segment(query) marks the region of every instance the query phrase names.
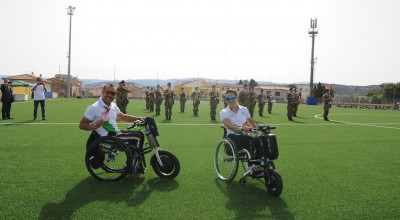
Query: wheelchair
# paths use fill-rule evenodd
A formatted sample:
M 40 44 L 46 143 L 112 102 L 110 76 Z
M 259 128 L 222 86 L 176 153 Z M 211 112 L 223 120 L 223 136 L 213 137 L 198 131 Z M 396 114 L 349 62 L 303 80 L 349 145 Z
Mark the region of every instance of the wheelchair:
M 265 181 L 265 185 L 269 193 L 274 196 L 278 196 L 282 193 L 283 187 L 283 183 L 281 175 L 276 169 L 273 160 L 277 159 L 279 154 L 276 136 L 270 132 L 271 129 L 275 129 L 276 127 L 267 126 L 263 124 L 257 124 L 258 128 L 251 131 L 261 131 L 262 135 L 254 136 L 256 143 L 262 146 L 264 156 L 260 159 L 254 159 L 254 154 L 245 148 L 239 149 L 231 137 L 226 137 L 227 132 L 226 127 L 222 126 L 224 130 L 223 138 L 217 145 L 215 153 L 214 162 L 215 169 L 218 176 L 222 181 L 231 182 L 236 177 L 239 167 L 239 160 L 244 170 L 244 172 L 239 182 L 243 187 L 247 182 L 246 178 L 251 177 L 254 179 L 263 178 Z M 261 164 L 262 172 L 257 175 L 253 174 L 251 166 L 256 163 Z
M 91 175 L 98 180 L 107 182 L 110 181 L 118 181 L 130 174 L 134 176 L 145 173 L 146 169 L 146 165 L 145 154 L 150 153 L 154 149 L 154 154 L 150 160 L 150 164 L 157 175 L 162 178 L 171 179 L 175 178 L 180 173 L 180 164 L 178 159 L 173 153 L 161 149 L 156 137 L 160 135 L 153 117 L 146 117 L 144 121 L 136 121 L 127 129 L 142 127 L 146 128 L 144 134 L 140 130 L 136 132 L 122 131 L 109 134 L 109 136 L 95 138 L 88 146 L 85 157 L 86 167 Z M 146 136 L 147 144 L 139 143 L 144 140 L 144 136 Z

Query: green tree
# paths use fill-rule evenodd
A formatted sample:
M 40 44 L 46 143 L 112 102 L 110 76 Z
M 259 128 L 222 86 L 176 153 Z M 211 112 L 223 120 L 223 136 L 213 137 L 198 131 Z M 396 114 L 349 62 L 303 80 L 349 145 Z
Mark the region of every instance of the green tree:
M 258 84 L 254 79 L 251 79 L 249 84 L 250 88 L 251 86 L 255 87 L 259 85 Z
M 238 84 L 243 85 L 243 81 L 240 79 Z
M 288 87 L 291 88 L 296 88 L 297 90 L 297 86 L 294 84 L 289 84 Z

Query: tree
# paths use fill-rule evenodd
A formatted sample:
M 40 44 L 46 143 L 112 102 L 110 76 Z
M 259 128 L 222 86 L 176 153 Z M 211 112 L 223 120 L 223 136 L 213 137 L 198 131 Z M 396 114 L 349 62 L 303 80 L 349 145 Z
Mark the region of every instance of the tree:
M 249 84 L 250 88 L 251 86 L 255 87 L 259 85 L 258 84 L 254 79 L 251 79 Z
M 238 84 L 243 85 L 243 81 L 240 79 Z
M 293 84 L 289 84 L 288 87 L 291 88 L 296 88 L 297 90 L 297 86 Z

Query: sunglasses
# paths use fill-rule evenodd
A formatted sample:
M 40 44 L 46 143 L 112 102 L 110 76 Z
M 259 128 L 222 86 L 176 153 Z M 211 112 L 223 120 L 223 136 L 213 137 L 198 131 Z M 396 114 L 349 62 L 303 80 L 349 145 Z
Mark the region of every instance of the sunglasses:
M 237 98 L 237 96 L 229 96 L 224 99 L 226 100 L 233 100 Z
M 109 90 L 105 90 L 105 94 L 113 96 L 117 94 L 116 92 Z

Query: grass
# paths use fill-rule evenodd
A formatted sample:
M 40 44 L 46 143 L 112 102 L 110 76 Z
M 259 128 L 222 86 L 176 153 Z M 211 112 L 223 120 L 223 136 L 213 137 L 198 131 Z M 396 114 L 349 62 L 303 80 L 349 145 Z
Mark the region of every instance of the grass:
M 210 120 L 208 103 L 202 101 L 198 118 L 192 115 L 192 103 L 187 103 L 185 113 L 179 113 L 179 102 L 174 103 L 172 121 L 165 120 L 163 105 L 161 116 L 155 116 L 160 132 L 159 140 L 161 147 L 176 154 L 181 164 L 181 173 L 173 180 L 159 179 L 150 166 L 146 174 L 135 178 L 130 176 L 119 182 L 107 183 L 99 182 L 89 175 L 84 163 L 85 145 L 89 133 L 78 129 L 78 123 L 85 110 L 96 99 L 48 99 L 46 103 L 47 121 L 32 121 L 33 102 L 20 102 L 12 104 L 12 116 L 16 119 L 8 121 L 0 121 L 0 159 L 1 163 L 0 182 L 1 193 L 0 202 L 0 219 L 208 219 L 400 219 L 400 120 L 400 112 L 362 109 L 332 108 L 329 118 L 335 121 L 326 122 L 320 119 L 323 112 L 322 107 L 301 105 L 295 122 L 287 121 L 285 104 L 274 104 L 272 113 L 260 118 L 256 109 L 255 121 L 278 126 L 273 132 L 278 136 L 280 155 L 275 163 L 284 181 L 284 190 L 279 198 L 270 196 L 262 181 L 249 179 L 247 186 L 241 187 L 238 182 L 241 169 L 233 182 L 227 183 L 218 180 L 213 165 L 214 148 L 222 135 L 219 118 L 215 121 Z M 152 116 L 146 109 L 143 101 L 133 100 L 128 106 L 128 113 L 135 115 Z M 126 128 L 129 124 L 120 122 L 120 129 Z M 217 112 L 222 109 L 221 103 Z

